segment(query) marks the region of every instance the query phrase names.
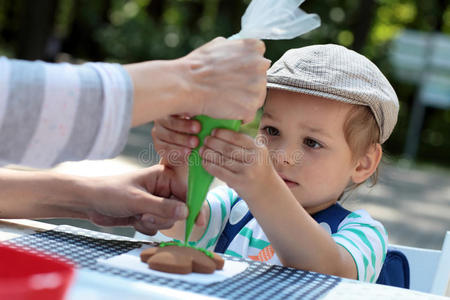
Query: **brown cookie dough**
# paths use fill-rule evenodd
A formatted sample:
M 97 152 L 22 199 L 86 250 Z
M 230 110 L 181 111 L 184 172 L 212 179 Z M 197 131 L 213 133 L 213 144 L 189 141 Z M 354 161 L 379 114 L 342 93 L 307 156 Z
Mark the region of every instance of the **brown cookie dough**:
M 151 269 L 169 273 L 188 274 L 192 272 L 201 273 L 213 273 L 216 269 L 221 270 L 224 265 L 224 259 L 218 254 L 188 246 L 177 244 L 172 244 L 164 244 L 163 247 L 157 247 L 149 248 L 143 251 L 140 256 L 142 262 L 146 262 Z M 206 252 L 213 257 L 208 256 L 205 252 Z

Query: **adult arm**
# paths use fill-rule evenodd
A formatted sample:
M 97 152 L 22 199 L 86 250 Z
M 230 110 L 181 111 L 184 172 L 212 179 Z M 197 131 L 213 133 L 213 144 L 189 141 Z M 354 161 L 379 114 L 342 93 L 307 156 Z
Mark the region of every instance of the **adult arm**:
M 186 56 L 179 59 L 167 61 L 153 61 L 124 66 L 131 76 L 135 91 L 133 113 L 133 125 L 137 125 L 173 114 L 186 113 L 190 115 L 206 114 L 212 117 L 243 120 L 247 122 L 253 120 L 256 110 L 263 105 L 266 92 L 266 70 L 270 65 L 270 61 L 264 58 L 265 47 L 263 42 L 254 39 L 236 40 L 230 41 L 223 38 L 217 38 L 193 51 Z
M 29 172 L 0 169 L 0 218 L 29 218 L 33 219 L 52 218 L 75 218 L 86 219 L 103 226 L 133 225 L 138 231 L 151 235 L 155 234 L 157 229 L 170 228 L 175 221 L 185 219 L 187 215 L 187 207 L 183 202 L 171 197 L 178 187 L 173 184 L 173 171 L 162 166 L 153 166 L 153 167 L 118 176 L 98 177 L 83 177 L 47 172 Z M 205 220 L 201 219 L 200 224 Z
M 217 38 L 180 59 L 165 61 L 153 61 L 123 66 L 117 64 L 93 63 L 78 65 L 31 62 L 0 58 L 0 142 L 0 162 L 26 165 L 36 167 L 48 167 L 67 160 L 100 159 L 113 157 L 120 153 L 126 142 L 130 124 L 136 126 L 173 113 L 206 114 L 214 117 L 250 120 L 258 107 L 262 105 L 265 94 L 265 72 L 270 62 L 263 58 L 264 44 L 257 40 L 228 41 L 222 38 Z
M 125 145 L 130 126 L 133 101 L 131 80 L 125 70 L 119 64 L 91 63 L 80 65 L 46 63 L 39 61 L 32 62 L 0 58 L 0 162 L 26 165 L 36 167 L 48 167 L 67 160 L 98 159 L 116 156 Z

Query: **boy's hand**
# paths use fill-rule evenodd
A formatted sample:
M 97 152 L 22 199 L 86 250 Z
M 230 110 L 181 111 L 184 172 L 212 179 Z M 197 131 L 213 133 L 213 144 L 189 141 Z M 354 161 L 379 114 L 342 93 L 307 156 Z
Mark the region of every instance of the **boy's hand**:
M 167 166 L 175 172 L 173 181 L 174 185 L 173 193 L 178 199 L 186 200 L 187 182 L 187 162 L 191 150 L 197 146 L 199 142 L 198 137 L 194 135 L 201 131 L 201 124 L 197 120 L 193 120 L 186 116 L 170 116 L 156 121 L 152 130 L 153 142 L 156 150 L 161 157 L 161 164 Z M 203 226 L 206 222 L 204 207 L 200 212 L 196 220 L 196 226 Z
M 236 190 L 238 194 L 249 198 L 256 193 L 260 191 L 271 175 L 276 174 L 270 159 L 268 150 L 263 143 L 259 143 L 251 137 L 244 134 L 224 129 L 216 129 L 211 136 L 206 137 L 204 144 L 200 149 L 200 154 L 203 159 L 203 167 L 211 174 L 226 182 L 228 185 Z
M 185 165 L 191 150 L 198 146 L 199 141 L 195 134 L 199 133 L 201 128 L 200 122 L 190 119 L 185 116 L 170 116 L 156 121 L 152 130 L 153 143 L 157 152 L 161 157 L 166 165 L 172 166 L 172 167 Z

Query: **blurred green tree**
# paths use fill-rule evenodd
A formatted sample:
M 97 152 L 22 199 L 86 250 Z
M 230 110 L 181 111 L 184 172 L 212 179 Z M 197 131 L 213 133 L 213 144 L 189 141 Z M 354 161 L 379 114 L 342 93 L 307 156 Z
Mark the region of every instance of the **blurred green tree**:
M 250 0 L 67 0 L 42 0 L 38 1 L 16 0 L 0 0 L 0 55 L 28 59 L 41 59 L 49 61 L 63 61 L 79 62 L 87 60 L 127 63 L 152 59 L 169 59 L 182 56 L 216 36 L 229 36 L 239 31 L 241 17 Z M 267 41 L 266 57 L 276 61 L 287 49 L 313 44 L 330 43 L 341 44 L 365 55 L 375 62 L 389 78 L 398 93 L 401 104 L 398 126 L 385 148 L 391 155 L 400 156 L 403 149 L 411 105 L 416 87 L 396 81 L 387 58 L 390 42 L 398 32 L 405 28 L 427 31 L 437 31 L 450 34 L 450 0 L 432 0 L 428 1 L 410 0 L 333 0 L 313 1 L 309 0 L 302 5 L 302 9 L 316 13 L 321 17 L 322 26 L 302 37 L 287 41 Z M 430 109 L 427 113 L 418 159 L 450 165 L 450 112 Z

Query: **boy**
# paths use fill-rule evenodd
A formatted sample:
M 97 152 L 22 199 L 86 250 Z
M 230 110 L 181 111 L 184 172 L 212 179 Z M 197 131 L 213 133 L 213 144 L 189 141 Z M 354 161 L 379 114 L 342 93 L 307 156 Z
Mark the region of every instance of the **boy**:
M 192 235 L 196 245 L 213 250 L 223 250 L 227 254 L 308 270 L 366 281 L 375 282 L 380 272 L 387 250 L 387 235 L 384 227 L 364 210 L 349 212 L 336 203 L 348 189 L 352 189 L 369 179 L 376 181 L 377 168 L 382 156 L 381 144 L 389 137 L 396 123 L 399 106 L 395 92 L 385 77 L 373 63 L 355 52 L 338 45 L 316 45 L 287 51 L 268 71 L 268 93 L 259 129 L 264 145 L 245 135 L 222 129 L 215 130 L 205 141 L 200 151 L 205 169 L 229 185 L 219 187 L 209 192 L 204 211 L 208 221 L 206 228 L 197 227 Z M 192 128 L 198 126 L 195 121 L 174 118 L 157 122 L 153 133 L 156 149 L 184 151 L 194 138 L 184 133 L 195 132 Z M 179 225 L 163 233 L 174 238 L 183 239 L 184 224 Z M 241 222 L 245 223 L 236 235 L 227 236 L 231 228 Z M 168 154 L 164 159 L 174 165 Z

